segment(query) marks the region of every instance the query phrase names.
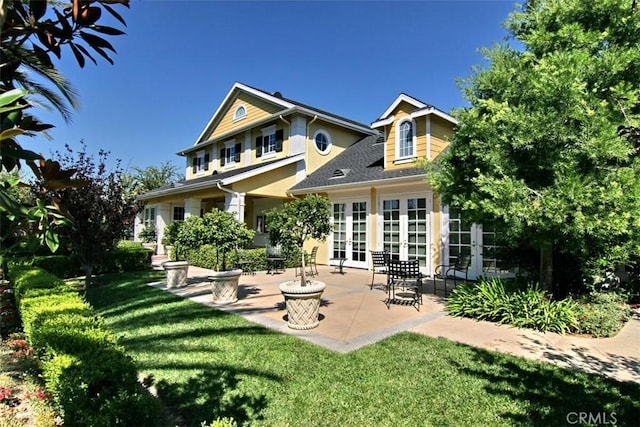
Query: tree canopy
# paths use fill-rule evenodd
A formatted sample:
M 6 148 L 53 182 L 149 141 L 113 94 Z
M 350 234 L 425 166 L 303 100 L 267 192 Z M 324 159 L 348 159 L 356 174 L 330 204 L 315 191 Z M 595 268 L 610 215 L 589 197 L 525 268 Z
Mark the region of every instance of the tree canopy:
M 512 37 L 511 43 L 504 42 L 483 50 L 488 66 L 476 68 L 469 78 L 460 83 L 470 106 L 453 112 L 460 122 L 450 148 L 430 165 L 429 181 L 440 194 L 444 203 L 460 210 L 465 218 L 476 223 L 492 222 L 497 224 L 510 245 L 538 249 L 541 255 L 541 282 L 548 288 L 553 280 L 552 258 L 554 253 L 569 255 L 582 267 L 583 279 L 596 270 L 626 262 L 633 253 L 640 253 L 640 164 L 633 138 L 619 136 L 620 128 L 637 126 L 640 109 L 640 16 L 632 0 L 534 0 L 510 15 L 505 24 Z

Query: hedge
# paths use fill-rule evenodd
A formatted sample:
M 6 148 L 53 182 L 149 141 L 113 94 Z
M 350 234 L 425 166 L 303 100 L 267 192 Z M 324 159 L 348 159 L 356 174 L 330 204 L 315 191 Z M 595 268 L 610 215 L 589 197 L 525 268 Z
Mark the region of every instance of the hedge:
M 23 322 L 25 335 L 31 346 L 37 350 L 42 362 L 43 376 L 47 390 L 51 393 L 64 419 L 65 426 L 81 426 L 154 425 L 160 417 L 160 403 L 143 389 L 137 380 L 137 371 L 133 360 L 127 356 L 114 335 L 103 327 L 101 319 L 94 316 L 92 307 L 72 289 L 64 284 L 61 279 L 39 268 L 14 267 L 10 271 Z

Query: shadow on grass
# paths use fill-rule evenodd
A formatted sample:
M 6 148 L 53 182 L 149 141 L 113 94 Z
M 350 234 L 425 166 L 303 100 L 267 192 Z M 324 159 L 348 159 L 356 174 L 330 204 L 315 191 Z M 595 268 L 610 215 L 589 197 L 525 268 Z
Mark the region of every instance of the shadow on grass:
M 266 396 L 252 396 L 248 394 L 243 394 L 237 391 L 239 380 L 235 374 L 227 370 L 208 368 L 195 377 L 191 377 L 185 383 L 170 383 L 164 380 L 159 381 L 156 385 L 157 395 L 173 415 L 175 424 L 182 426 L 199 426 L 202 421 L 210 422 L 218 418 L 231 417 L 240 425 L 248 425 L 253 421 L 262 419 L 262 412 L 267 406 Z
M 564 369 L 548 363 L 528 361 L 491 352 L 481 349 L 469 347 L 471 355 L 468 365 L 456 360 L 451 360 L 451 365 L 457 368 L 461 373 L 486 380 L 485 391 L 490 394 L 505 396 L 512 400 L 526 402 L 527 414 L 506 413 L 501 416 L 510 420 L 512 425 L 569 425 L 579 413 L 586 413 L 599 418 L 604 424 L 609 423 L 615 418 L 618 425 L 636 425 L 640 416 L 640 385 L 629 382 L 622 382 L 581 372 Z

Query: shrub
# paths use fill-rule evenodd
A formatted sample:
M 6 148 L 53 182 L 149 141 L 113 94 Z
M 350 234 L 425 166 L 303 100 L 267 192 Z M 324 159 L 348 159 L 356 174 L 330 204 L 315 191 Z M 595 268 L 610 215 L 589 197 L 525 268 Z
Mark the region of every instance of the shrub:
M 596 292 L 592 292 L 581 300 L 577 310 L 577 318 L 578 324 L 575 330 L 578 333 L 593 335 L 595 337 L 610 337 L 616 335 L 623 326 L 631 317 L 631 310 L 627 304 L 624 296 L 616 293 Z
M 523 286 L 514 281 L 507 281 L 497 278 L 493 278 L 474 283 L 465 283 L 455 288 L 447 302 L 447 311 L 452 315 L 490 321 L 543 331 L 564 333 L 573 329 L 577 326 L 576 314 L 577 310 L 577 304 L 569 299 L 557 301 L 552 301 L 542 290 L 530 284 Z
M 103 259 L 100 272 L 103 273 L 109 273 L 144 270 L 150 268 L 151 262 L 152 251 L 149 250 L 140 246 L 120 247 L 120 246 L 106 253 Z
M 104 328 L 101 320 L 93 315 L 93 310 L 78 294 L 59 279 L 41 269 L 27 270 L 23 266 L 11 271 L 13 279 L 19 284 L 20 306 L 26 338 L 42 357 L 43 376 L 47 389 L 53 397 L 66 425 L 73 426 L 96 425 L 154 425 L 160 413 L 159 402 L 143 390 L 137 381 L 137 371 L 133 361 L 118 344 L 115 336 Z

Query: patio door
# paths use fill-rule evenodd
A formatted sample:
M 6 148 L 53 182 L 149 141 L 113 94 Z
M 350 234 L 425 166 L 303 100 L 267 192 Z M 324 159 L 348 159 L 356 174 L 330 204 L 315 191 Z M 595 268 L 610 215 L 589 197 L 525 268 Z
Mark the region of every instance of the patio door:
M 432 209 L 432 198 L 419 196 L 408 195 L 400 197 L 383 197 L 381 201 L 382 209 L 382 221 L 381 228 L 383 249 L 389 252 L 392 259 L 406 260 L 418 258 L 421 271 L 426 274 L 430 274 L 431 266 L 430 244 L 431 240 L 430 221 L 430 213 Z
M 343 266 L 359 268 L 367 268 L 368 240 L 368 229 L 367 225 L 368 211 L 368 204 L 366 200 L 347 201 L 333 203 L 333 219 L 334 229 L 332 237 L 332 249 L 330 253 L 330 258 L 347 258 Z
M 488 224 L 480 224 L 470 223 L 462 218 L 459 212 L 450 209 L 448 217 L 449 218 L 448 251 L 448 265 L 453 265 L 460 256 L 471 255 L 471 264 L 468 276 L 470 278 L 475 279 L 481 276 L 488 277 L 514 277 L 514 272 L 503 267 L 501 261 L 497 256 L 496 252 L 499 248 L 498 243 L 498 233 L 492 225 Z

